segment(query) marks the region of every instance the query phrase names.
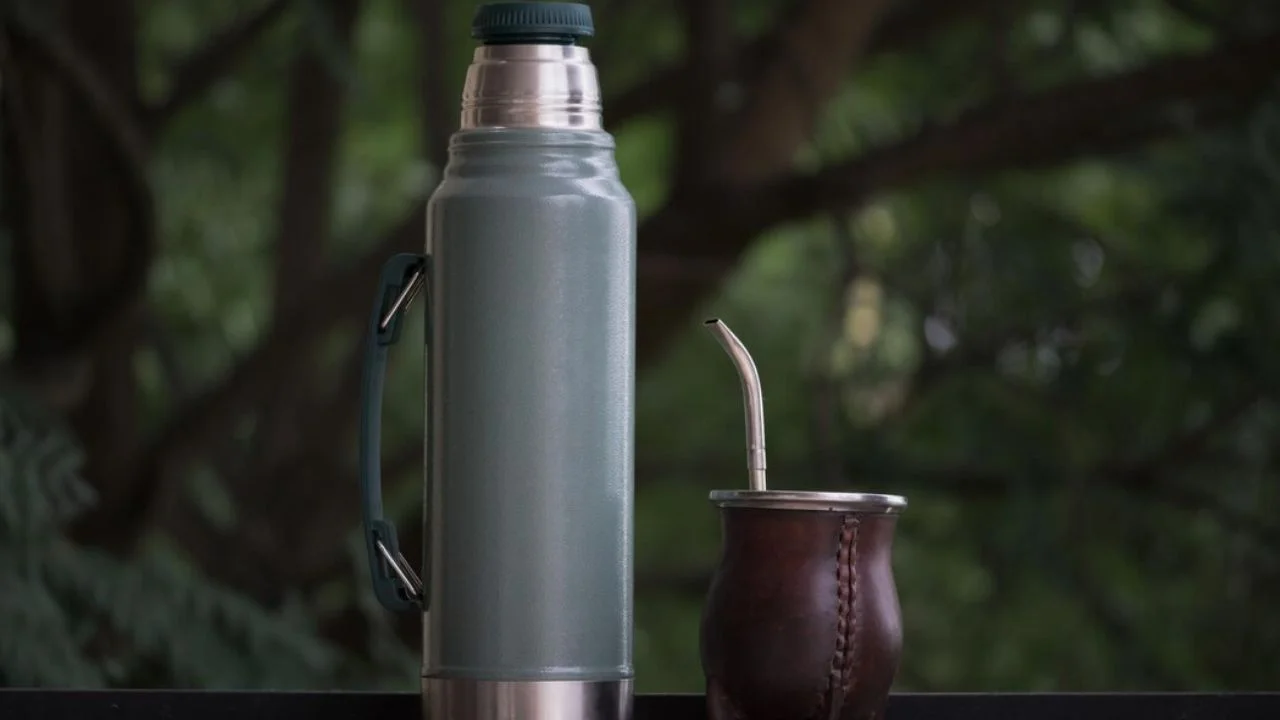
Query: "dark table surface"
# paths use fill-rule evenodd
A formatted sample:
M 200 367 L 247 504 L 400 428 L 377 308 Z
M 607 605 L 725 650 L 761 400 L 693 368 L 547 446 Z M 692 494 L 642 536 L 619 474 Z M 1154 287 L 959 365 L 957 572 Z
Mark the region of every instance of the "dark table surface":
M 420 701 L 415 693 L 153 691 L 147 690 L 101 691 L 0 689 L 0 720 L 418 720 Z M 1280 692 L 1273 693 L 1015 694 L 894 694 L 885 720 L 1280 720 Z M 636 698 L 635 720 L 702 720 L 705 715 L 702 695 L 641 695 Z

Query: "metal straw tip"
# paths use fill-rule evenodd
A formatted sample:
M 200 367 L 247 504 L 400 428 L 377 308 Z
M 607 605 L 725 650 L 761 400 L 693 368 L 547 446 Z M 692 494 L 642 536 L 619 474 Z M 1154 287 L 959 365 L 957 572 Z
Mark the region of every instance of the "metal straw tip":
M 719 318 L 704 319 L 704 324 L 715 337 L 730 357 L 739 374 L 743 391 L 746 422 L 749 480 L 749 487 L 756 491 L 766 491 L 766 459 L 764 430 L 763 399 L 759 376 L 754 362 L 744 345 Z

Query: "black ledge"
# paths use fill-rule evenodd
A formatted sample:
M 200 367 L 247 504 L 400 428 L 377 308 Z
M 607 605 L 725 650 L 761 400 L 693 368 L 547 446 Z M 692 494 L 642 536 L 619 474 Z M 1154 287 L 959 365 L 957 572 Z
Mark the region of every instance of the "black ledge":
M 412 693 L 341 692 L 242 692 L 161 690 L 127 690 L 123 691 L 0 689 L 0 720 L 420 720 L 419 695 Z M 1126 693 L 894 694 L 890 701 L 885 720 L 1280 720 L 1280 692 L 1251 693 Z M 690 694 L 637 696 L 634 720 L 704 720 L 704 696 Z

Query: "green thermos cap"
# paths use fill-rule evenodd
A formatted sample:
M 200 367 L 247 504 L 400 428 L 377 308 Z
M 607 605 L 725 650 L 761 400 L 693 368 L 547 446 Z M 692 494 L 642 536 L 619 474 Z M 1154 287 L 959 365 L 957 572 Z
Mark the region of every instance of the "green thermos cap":
M 471 36 L 485 44 L 548 44 L 573 45 L 579 37 L 591 37 L 595 33 L 590 9 L 586 4 L 557 2 L 501 2 L 481 5 L 477 10 L 472 22 Z

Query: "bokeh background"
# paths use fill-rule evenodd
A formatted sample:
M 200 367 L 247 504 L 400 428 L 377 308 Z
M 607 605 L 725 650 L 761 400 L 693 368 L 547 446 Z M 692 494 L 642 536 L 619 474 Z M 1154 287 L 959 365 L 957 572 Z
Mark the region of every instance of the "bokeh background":
M 1261 0 L 599 0 L 592 42 L 622 173 L 640 208 L 636 663 L 640 692 L 702 690 L 696 627 L 720 532 L 707 490 L 746 484 L 742 402 L 734 369 L 699 321 L 722 316 L 754 353 L 764 382 L 772 487 L 897 492 L 910 497 L 894 553 L 906 638 L 898 690 L 1275 689 L 1280 678 L 1280 457 L 1280 4 Z M 419 618 L 390 616 L 373 602 L 356 527 L 355 426 L 361 328 L 385 256 L 422 247 L 422 201 L 438 179 L 470 55 L 472 2 L 457 0 L 8 0 L 0 5 L 2 281 L 0 330 L 0 683 L 7 685 L 249 688 L 417 688 Z M 410 556 L 418 560 L 422 410 L 420 326 L 393 358 L 385 446 L 390 504 Z

